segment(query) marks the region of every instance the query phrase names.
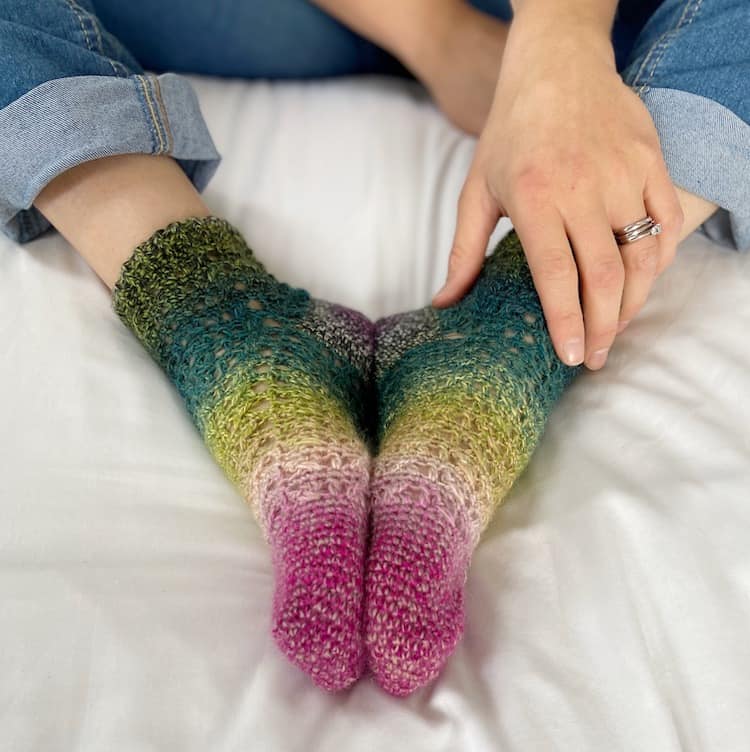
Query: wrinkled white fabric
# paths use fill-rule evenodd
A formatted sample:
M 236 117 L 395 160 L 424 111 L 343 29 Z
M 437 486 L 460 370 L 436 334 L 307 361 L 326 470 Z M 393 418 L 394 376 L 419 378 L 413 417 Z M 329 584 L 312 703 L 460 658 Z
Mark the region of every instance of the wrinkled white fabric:
M 616 341 L 606 369 L 581 375 L 554 410 L 542 444 L 479 544 L 469 576 L 466 635 L 439 680 L 404 701 L 387 696 L 368 678 L 344 694 L 327 695 L 281 656 L 269 635 L 272 584 L 269 554 L 250 512 L 212 461 L 170 384 L 111 311 L 105 287 L 57 234 L 22 247 L 0 237 L 0 749 L 15 752 L 330 750 L 650 752 L 746 752 L 750 733 L 750 259 L 696 235 L 687 240 L 639 315 Z M 452 129 L 412 85 L 379 79 L 274 85 L 191 78 L 224 161 L 205 196 L 211 207 L 239 226 L 271 272 L 322 297 L 358 308 L 373 317 L 423 305 L 443 281 L 459 193 L 475 142 Z

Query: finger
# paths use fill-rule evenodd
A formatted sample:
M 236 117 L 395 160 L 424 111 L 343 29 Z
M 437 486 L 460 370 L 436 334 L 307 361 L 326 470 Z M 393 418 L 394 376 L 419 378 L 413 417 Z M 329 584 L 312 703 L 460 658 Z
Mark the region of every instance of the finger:
M 682 208 L 676 191 L 663 160 L 660 159 L 649 174 L 647 178 L 644 190 L 644 201 L 647 212 L 656 222 L 662 225 L 662 232 L 659 236 L 660 257 L 655 274 L 660 275 L 674 260 L 684 220 Z
M 458 301 L 470 288 L 481 270 L 490 236 L 494 230 L 500 217 L 500 209 L 490 194 L 483 176 L 470 173 L 461 192 L 458 204 L 456 229 L 449 259 L 447 279 L 444 285 L 433 298 L 432 305 L 439 307 L 448 306 Z
M 625 270 L 625 279 L 619 313 L 617 333 L 621 332 L 643 307 L 649 295 L 656 277 L 656 270 L 661 260 L 661 250 L 658 236 L 648 236 L 637 241 L 620 245 L 619 249 Z M 618 230 L 646 216 L 647 212 L 643 200 L 637 197 L 617 201 L 616 208 L 610 211 L 611 227 Z
M 536 289 L 538 293 L 555 351 L 562 362 L 570 366 L 581 364 L 584 358 L 584 323 L 579 299 L 578 274 L 574 257 L 564 229 L 562 218 L 550 204 L 548 208 L 537 205 L 532 212 L 530 207 L 513 212 L 511 218 L 524 250 Z
M 585 349 L 585 365 L 592 370 L 597 370 L 605 364 L 609 349 L 613 343 L 616 333 L 625 275 L 624 265 L 603 204 L 583 199 L 589 208 L 584 212 L 579 210 L 564 217 L 566 230 L 574 251 L 581 282 L 581 295 L 586 336 Z

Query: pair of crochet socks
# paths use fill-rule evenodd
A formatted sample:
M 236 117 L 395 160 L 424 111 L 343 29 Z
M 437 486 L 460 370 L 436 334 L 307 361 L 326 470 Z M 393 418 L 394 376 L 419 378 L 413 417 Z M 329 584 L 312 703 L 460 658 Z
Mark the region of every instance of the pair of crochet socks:
M 113 308 L 173 381 L 211 453 L 250 504 L 271 551 L 275 578 L 271 632 L 281 650 L 320 686 L 332 691 L 350 686 L 368 666 L 381 686 L 393 695 L 406 695 L 436 677 L 463 634 L 463 591 L 472 552 L 492 514 L 528 462 L 556 400 L 581 367 L 564 366 L 554 352 L 523 251 L 512 232 L 486 260 L 476 285 L 461 302 L 446 310 L 429 307 L 372 322 L 356 311 L 317 299 L 274 278 L 257 259 L 236 229 L 217 216 L 173 222 L 139 245 L 123 267 L 113 293 Z

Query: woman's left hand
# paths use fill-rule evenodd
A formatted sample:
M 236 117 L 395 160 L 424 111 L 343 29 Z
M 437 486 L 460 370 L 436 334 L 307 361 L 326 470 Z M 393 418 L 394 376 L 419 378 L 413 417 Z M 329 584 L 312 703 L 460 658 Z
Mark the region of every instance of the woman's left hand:
M 451 305 L 467 292 L 480 270 L 490 236 L 500 216 L 509 216 L 521 240 L 557 354 L 568 366 L 584 361 L 591 370 L 602 367 L 615 336 L 642 307 L 656 277 L 674 260 L 683 213 L 663 159 L 657 134 L 649 112 L 616 71 L 608 30 L 586 19 L 572 17 L 564 8 L 544 14 L 517 13 L 511 25 L 493 104 L 459 200 L 458 217 L 446 284 L 433 300 L 435 306 Z M 618 248 L 612 231 L 650 214 L 663 228 L 663 233 Z

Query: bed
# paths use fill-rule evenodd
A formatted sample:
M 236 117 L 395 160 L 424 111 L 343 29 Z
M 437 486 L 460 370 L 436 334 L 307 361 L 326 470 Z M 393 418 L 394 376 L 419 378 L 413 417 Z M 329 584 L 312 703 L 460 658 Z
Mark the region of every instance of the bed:
M 605 370 L 583 373 L 556 406 L 541 445 L 480 541 L 467 582 L 467 633 L 439 679 L 407 699 L 393 699 L 368 678 L 341 694 L 326 694 L 284 659 L 269 634 L 272 579 L 268 550 L 250 512 L 206 451 L 168 381 L 111 311 L 105 287 L 57 234 L 48 234 L 25 247 L 0 239 L 0 749 L 4 752 L 192 752 L 382 750 L 421 752 L 747 752 L 750 742 L 750 255 L 715 245 L 698 233 L 686 240 L 639 315 L 616 341 Z M 475 142 L 448 125 L 415 84 L 382 78 L 275 84 L 190 77 L 224 161 L 205 195 L 210 206 L 241 228 L 270 271 L 289 282 L 375 317 L 424 305 L 443 282 L 458 196 Z

